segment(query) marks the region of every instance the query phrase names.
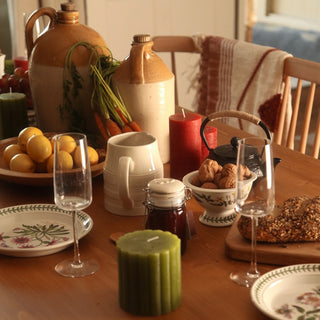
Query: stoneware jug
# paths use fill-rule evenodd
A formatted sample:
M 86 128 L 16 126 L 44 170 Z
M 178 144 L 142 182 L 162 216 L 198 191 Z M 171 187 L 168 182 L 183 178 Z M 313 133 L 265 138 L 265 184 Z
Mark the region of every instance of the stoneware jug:
M 154 136 L 144 132 L 130 132 L 114 136 L 108 140 L 106 156 L 104 167 L 104 203 L 105 209 L 114 214 L 132 216 L 143 215 L 145 211 L 144 203 L 145 197 L 145 189 L 150 180 L 163 177 L 163 165 L 160 157 L 157 140 Z
M 59 111 L 59 107 L 63 101 L 63 74 L 66 56 L 71 47 L 75 44 L 81 41 L 85 41 L 95 45 L 105 46 L 100 49 L 102 53 L 109 54 L 104 41 L 98 33 L 92 29 L 79 23 L 79 12 L 72 3 L 61 4 L 61 10 L 57 11 L 55 9 L 48 7 L 41 8 L 32 13 L 28 19 L 25 30 L 26 41 L 28 53 L 29 65 L 29 75 L 31 91 L 37 118 L 37 123 L 40 128 L 47 132 L 63 132 L 69 129 L 68 119 L 62 120 Z M 79 96 L 74 103 L 74 107 L 82 114 L 82 118 L 86 119 L 89 132 L 92 131 L 97 132 L 93 114 L 90 107 L 91 85 L 89 74 L 89 59 L 91 51 L 81 46 L 75 49 L 72 55 L 72 60 L 83 79 L 82 88 L 80 91 Z M 50 20 L 48 27 L 34 41 L 33 30 L 36 20 L 43 16 L 48 16 Z
M 165 163 L 170 160 L 169 139 L 169 116 L 175 113 L 174 98 L 174 76 L 166 65 L 152 50 L 153 43 L 150 38 L 150 35 L 135 35 L 130 54 L 119 67 L 113 76 L 113 84 L 117 87 L 122 98 L 129 112 L 132 116 L 140 125 L 143 131 L 147 132 L 156 137 L 158 142 L 161 159 Z

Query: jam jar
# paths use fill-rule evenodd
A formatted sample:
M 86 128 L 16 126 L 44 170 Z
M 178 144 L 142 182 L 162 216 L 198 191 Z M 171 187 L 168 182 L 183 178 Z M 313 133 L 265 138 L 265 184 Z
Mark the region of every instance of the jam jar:
M 181 239 L 181 255 L 185 252 L 186 248 L 188 224 L 187 222 L 186 205 L 186 201 L 191 198 L 191 192 L 181 181 L 170 178 L 158 178 L 149 182 L 147 188 L 145 189 L 146 193 L 146 198 L 145 203 L 147 217 L 145 227 L 147 229 L 158 229 L 176 234 Z

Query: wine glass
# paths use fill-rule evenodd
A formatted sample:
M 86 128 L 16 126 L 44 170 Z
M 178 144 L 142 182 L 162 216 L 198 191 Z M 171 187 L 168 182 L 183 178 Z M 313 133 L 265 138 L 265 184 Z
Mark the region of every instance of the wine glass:
M 230 278 L 240 285 L 247 287 L 251 287 L 254 282 L 260 275 L 257 268 L 256 249 L 256 232 L 259 217 L 265 216 L 271 213 L 274 208 L 274 170 L 271 141 L 267 139 L 256 137 L 250 137 L 239 140 L 238 144 L 237 167 L 236 200 L 235 210 L 242 215 L 251 218 L 251 263 L 249 271 L 245 272 L 238 271 L 231 273 Z M 246 181 L 243 177 L 243 166 L 250 168 L 253 173 L 257 175 L 257 179 L 254 181 L 250 190 L 246 190 L 245 186 Z
M 53 166 L 54 196 L 55 204 L 60 208 L 68 211 L 72 211 L 72 217 L 74 244 L 74 255 L 73 259 L 65 260 L 56 265 L 55 270 L 61 275 L 69 277 L 81 277 L 95 273 L 99 267 L 98 263 L 93 260 L 80 260 L 79 243 L 77 232 L 77 211 L 87 208 L 92 203 L 92 193 L 91 172 L 87 146 L 87 140 L 85 134 L 75 133 L 66 133 L 54 136 L 54 162 Z M 73 151 L 74 157 L 70 156 Z M 74 140 L 70 139 L 71 136 Z M 66 152 L 67 149 L 70 153 Z

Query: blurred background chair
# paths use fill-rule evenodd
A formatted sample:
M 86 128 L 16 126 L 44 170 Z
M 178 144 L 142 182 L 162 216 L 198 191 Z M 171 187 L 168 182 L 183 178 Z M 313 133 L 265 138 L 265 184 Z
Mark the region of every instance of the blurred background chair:
M 315 95 L 320 95 L 320 63 L 293 57 L 286 59 L 284 65 L 284 72 L 285 86 L 277 128 L 274 135 L 274 143 L 281 144 L 291 149 L 296 149 L 302 153 L 310 155 L 315 158 L 319 158 L 320 136 L 320 105 L 315 102 Z M 287 102 L 293 81 L 297 81 L 296 87 L 293 92 L 292 115 L 290 121 L 289 131 L 287 137 L 283 132 Z M 308 94 L 305 96 L 301 95 L 304 90 Z
M 177 82 L 181 80 L 181 74 L 177 72 L 176 63 L 181 61 L 181 55 L 177 53 L 192 53 L 190 60 L 195 56 L 199 57 L 194 66 L 189 68 L 194 70 L 194 76 L 187 79 L 195 91 L 193 98 L 192 110 L 204 115 L 219 111 L 232 110 L 244 111 L 259 116 L 258 112 L 259 106 L 270 105 L 270 100 L 282 93 L 283 87 L 283 76 L 282 72 L 284 60 L 288 55 L 286 52 L 265 46 L 261 46 L 247 42 L 215 36 L 197 35 L 195 36 L 158 36 L 153 38 L 153 50 L 157 52 L 166 52 L 171 54 L 171 64 L 172 70 L 176 77 L 175 83 L 176 109 L 186 105 L 180 105 L 179 96 L 185 100 L 185 92 L 182 96 Z M 235 119 L 228 119 L 223 121 L 252 133 L 259 135 L 259 128 L 249 123 Z M 276 112 L 272 113 L 276 119 Z
M 320 134 L 320 110 L 319 105 L 313 103 L 319 101 L 320 93 L 320 63 L 293 57 L 289 57 L 285 59 L 283 69 L 284 87 L 277 127 L 274 133 L 274 142 L 299 151 L 312 156 L 318 159 L 319 154 Z M 157 36 L 153 38 L 154 44 L 152 49 L 156 52 L 169 52 L 171 57 L 171 64 L 172 72 L 177 76 L 176 61 L 177 58 L 176 53 L 183 52 L 195 53 L 201 56 L 201 49 L 195 42 L 194 38 L 190 36 Z M 179 106 L 177 77 L 176 76 L 175 91 L 176 106 Z M 291 106 L 291 93 L 293 97 L 293 108 L 292 115 L 287 112 L 287 108 Z M 288 128 L 285 128 L 287 124 Z

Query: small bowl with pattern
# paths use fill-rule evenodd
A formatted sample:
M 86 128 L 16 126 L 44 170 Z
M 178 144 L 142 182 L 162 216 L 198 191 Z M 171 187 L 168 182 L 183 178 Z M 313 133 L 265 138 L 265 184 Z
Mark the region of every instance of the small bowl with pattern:
M 206 188 L 198 187 L 192 184 L 193 179 L 198 173 L 198 171 L 193 171 L 184 176 L 183 182 L 186 186 L 192 190 L 192 195 L 197 201 L 205 210 L 199 218 L 200 222 L 206 225 L 217 227 L 223 227 L 227 226 L 232 225 L 237 215 L 235 211 L 236 197 L 236 188 L 224 189 L 210 189 Z M 256 179 L 257 177 L 255 173 L 251 172 L 251 177 L 243 184 L 243 188 L 242 193 L 244 198 L 247 198 L 252 186 L 252 184 Z

